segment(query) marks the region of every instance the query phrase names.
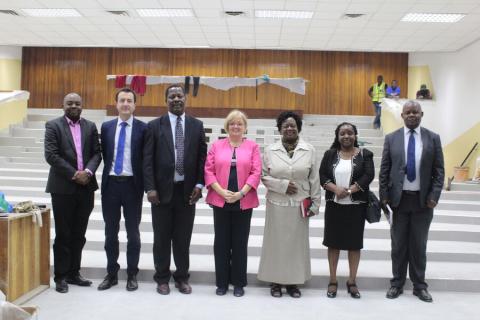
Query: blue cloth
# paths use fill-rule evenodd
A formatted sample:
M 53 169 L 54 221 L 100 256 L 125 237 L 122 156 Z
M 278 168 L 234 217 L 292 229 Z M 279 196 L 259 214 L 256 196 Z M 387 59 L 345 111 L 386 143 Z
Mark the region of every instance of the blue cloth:
M 394 94 L 399 96 L 400 94 L 400 88 L 398 85 L 394 90 L 390 85 L 388 88 L 387 86 L 386 92 L 387 96 L 390 95 Z
M 123 169 L 124 150 L 125 146 L 126 134 L 126 130 L 127 122 L 122 122 L 121 124 L 121 128 L 117 146 L 117 155 L 115 160 L 114 171 L 116 175 L 120 175 L 122 173 Z
M 407 164 L 406 168 L 407 176 L 407 180 L 411 182 L 415 180 L 416 176 L 415 163 L 415 136 L 414 138 L 415 131 L 411 129 L 410 131 L 410 135 L 408 143 L 407 152 Z

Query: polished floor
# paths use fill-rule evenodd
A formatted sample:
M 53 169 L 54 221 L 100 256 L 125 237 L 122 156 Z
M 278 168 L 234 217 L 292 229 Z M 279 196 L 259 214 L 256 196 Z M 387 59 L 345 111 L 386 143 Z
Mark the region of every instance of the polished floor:
M 340 285 L 337 299 L 327 299 L 324 289 L 304 289 L 302 298 L 294 299 L 286 295 L 281 298 L 270 297 L 268 287 L 247 287 L 245 296 L 240 298 L 234 297 L 231 289 L 224 297 L 215 296 L 215 286 L 199 285 L 192 284 L 193 292 L 190 296 L 181 294 L 171 285 L 172 293 L 167 296 L 157 295 L 154 282 L 139 282 L 139 290 L 127 293 L 124 281 L 120 281 L 118 286 L 106 291 L 100 292 L 95 289 L 101 280 L 94 280 L 94 287 L 86 288 L 71 286 L 68 294 L 60 294 L 51 288 L 28 302 L 26 305 L 35 305 L 39 307 L 38 319 L 47 320 L 67 319 L 72 320 L 121 319 L 230 319 L 302 319 L 369 319 L 408 320 L 449 319 L 478 319 L 478 293 L 442 292 L 430 291 L 434 299 L 434 303 L 424 303 L 407 291 L 396 300 L 385 299 L 385 291 L 362 291 L 362 299 L 356 300 L 349 297 L 344 286 Z

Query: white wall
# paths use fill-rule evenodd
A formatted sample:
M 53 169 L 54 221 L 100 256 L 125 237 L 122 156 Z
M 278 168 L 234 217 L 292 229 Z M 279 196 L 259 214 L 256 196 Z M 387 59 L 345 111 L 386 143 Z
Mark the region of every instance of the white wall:
M 442 143 L 445 146 L 480 121 L 480 40 L 476 42 L 465 48 L 457 52 L 449 53 L 411 53 L 409 56 L 409 66 L 415 66 L 428 65 L 430 69 L 433 84 L 435 92 L 435 112 L 430 108 L 425 111 L 424 121 L 421 123 L 426 127 L 431 129 L 441 135 Z
M 16 59 L 21 60 L 22 58 L 22 47 L 6 46 L 0 46 L 0 59 Z

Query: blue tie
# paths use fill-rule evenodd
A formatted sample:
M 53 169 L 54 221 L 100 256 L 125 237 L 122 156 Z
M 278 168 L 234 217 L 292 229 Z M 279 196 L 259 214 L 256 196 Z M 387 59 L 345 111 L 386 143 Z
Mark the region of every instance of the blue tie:
M 407 179 L 409 182 L 413 182 L 416 178 L 415 161 L 415 139 L 414 134 L 415 132 L 412 128 L 410 131 L 410 135 L 408 143 L 407 152 L 407 166 L 406 164 Z
M 122 173 L 123 169 L 124 150 L 125 146 L 126 134 L 126 130 L 127 122 L 123 122 L 120 124 L 121 128 L 118 141 L 117 148 L 117 153 L 115 161 L 114 172 L 116 175 L 120 175 Z

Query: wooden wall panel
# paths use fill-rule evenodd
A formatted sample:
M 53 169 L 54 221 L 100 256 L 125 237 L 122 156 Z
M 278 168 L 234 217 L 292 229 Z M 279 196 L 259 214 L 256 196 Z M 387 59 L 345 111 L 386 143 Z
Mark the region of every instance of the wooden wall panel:
M 29 107 L 44 108 L 59 107 L 65 94 L 72 91 L 77 92 L 83 97 L 85 108 L 101 109 L 113 103 L 115 91 L 114 81 L 106 81 L 106 74 L 186 75 L 255 77 L 267 74 L 271 77 L 302 77 L 308 80 L 306 96 L 291 93 L 287 89 L 272 85 L 259 85 L 257 98 L 255 88 L 235 88 L 228 91 L 223 91 L 201 86 L 197 98 L 189 95 L 187 101 L 188 107 L 211 108 L 287 109 L 302 110 L 306 113 L 323 114 L 342 114 L 373 115 L 373 109 L 366 90 L 376 81 L 377 74 L 383 74 L 388 84 L 393 79 L 397 79 L 403 91 L 401 96 L 407 96 L 408 54 L 400 53 L 337 52 L 305 51 L 209 49 L 97 48 L 42 48 L 30 47 L 23 49 L 22 88 L 31 92 Z M 138 106 L 164 106 L 164 85 L 147 87 L 147 93 L 136 102 Z

